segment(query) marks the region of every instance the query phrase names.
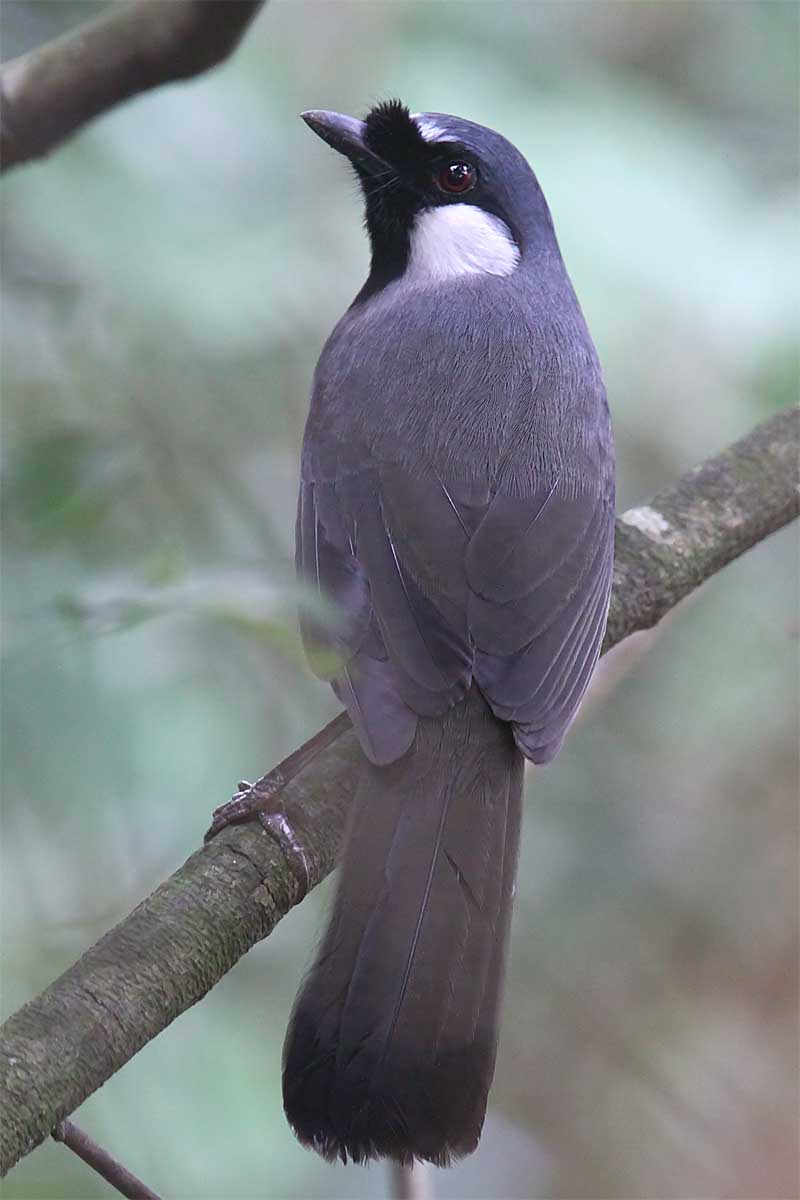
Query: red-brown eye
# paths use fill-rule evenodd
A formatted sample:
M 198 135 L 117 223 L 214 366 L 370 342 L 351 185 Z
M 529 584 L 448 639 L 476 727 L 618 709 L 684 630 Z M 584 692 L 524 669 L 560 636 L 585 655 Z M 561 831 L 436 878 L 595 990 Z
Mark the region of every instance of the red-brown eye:
M 440 169 L 437 176 L 437 184 L 442 191 L 452 194 L 463 194 L 473 189 L 477 182 L 477 172 L 474 166 L 465 162 L 451 162 Z

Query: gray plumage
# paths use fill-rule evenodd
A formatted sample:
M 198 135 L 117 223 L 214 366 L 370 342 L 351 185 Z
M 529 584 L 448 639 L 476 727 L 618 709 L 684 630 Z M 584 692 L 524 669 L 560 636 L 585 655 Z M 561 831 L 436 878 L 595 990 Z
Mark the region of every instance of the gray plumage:
M 421 718 L 413 750 L 385 768 L 368 765 L 362 774 L 351 816 L 334 908 L 314 966 L 297 1000 L 286 1051 L 284 1103 L 302 1139 L 328 1158 L 388 1156 L 404 1162 L 416 1157 L 443 1164 L 474 1149 L 479 1139 L 496 1052 L 499 989 L 516 864 L 522 788 L 522 759 L 507 728 L 496 721 L 475 689 L 441 719 Z
M 499 134 L 435 113 L 425 118 L 436 126 L 450 156 L 470 152 L 480 165 L 480 203 L 504 219 L 520 251 L 519 265 L 508 274 L 474 273 L 432 282 L 409 282 L 404 270 L 363 294 L 338 323 L 318 363 L 303 450 L 297 538 L 298 575 L 335 607 L 333 625 L 306 614 L 301 624 L 312 664 L 324 663 L 370 763 L 360 785 L 331 924 L 295 1008 L 287 1040 L 283 1086 L 287 1113 L 300 1137 L 327 1156 L 425 1158 L 442 1164 L 476 1145 L 494 1066 L 497 1015 L 517 848 L 522 758 L 545 764 L 556 754 L 587 687 L 603 638 L 612 575 L 614 496 L 613 447 L 606 399 L 597 357 L 560 255 L 544 198 L 526 161 Z M 391 121 L 364 127 L 365 147 L 396 168 L 412 239 L 420 211 L 430 205 L 400 154 L 414 162 L 414 141 L 395 111 Z M 360 160 L 373 248 L 373 276 L 382 281 L 381 238 L 386 225 L 386 261 L 393 261 L 394 213 L 370 210 L 372 180 Z

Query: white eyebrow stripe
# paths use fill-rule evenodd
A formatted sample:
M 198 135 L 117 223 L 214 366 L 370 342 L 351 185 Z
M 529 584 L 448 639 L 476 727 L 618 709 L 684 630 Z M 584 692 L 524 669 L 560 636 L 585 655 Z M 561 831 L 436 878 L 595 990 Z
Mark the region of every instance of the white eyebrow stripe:
M 421 114 L 412 114 L 411 118 L 416 124 L 425 141 L 430 142 L 434 142 L 448 137 L 447 132 L 433 122 L 427 119 Z
M 501 276 L 510 275 L 519 263 L 520 251 L 507 225 L 498 217 L 474 205 L 452 204 L 423 210 L 417 217 L 411 232 L 410 256 L 403 278 L 413 284 L 435 283 L 466 275 L 486 273 Z

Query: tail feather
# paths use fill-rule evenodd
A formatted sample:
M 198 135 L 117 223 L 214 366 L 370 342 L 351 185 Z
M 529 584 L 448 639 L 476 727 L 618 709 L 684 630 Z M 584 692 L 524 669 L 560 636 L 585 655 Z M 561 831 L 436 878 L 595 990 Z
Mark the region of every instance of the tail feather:
M 421 1158 L 443 1165 L 475 1148 L 481 1132 L 496 1053 L 498 1011 L 518 846 L 523 764 L 509 727 L 497 721 L 475 689 L 442 719 L 421 719 L 412 748 L 398 761 L 386 767 L 366 766 L 357 791 L 333 912 L 317 958 L 295 1004 L 284 1053 L 284 1105 L 299 1139 L 330 1159 Z

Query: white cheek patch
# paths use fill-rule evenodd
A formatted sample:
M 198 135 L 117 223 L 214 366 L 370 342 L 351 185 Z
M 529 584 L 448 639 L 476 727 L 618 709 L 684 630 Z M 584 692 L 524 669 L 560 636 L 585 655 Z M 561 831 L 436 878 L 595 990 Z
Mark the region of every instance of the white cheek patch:
M 440 282 L 460 276 L 485 273 L 502 276 L 510 275 L 519 263 L 520 253 L 508 227 L 501 219 L 473 205 L 456 204 L 426 209 L 419 214 L 412 229 L 410 257 L 404 276 L 405 281 L 416 283 Z

